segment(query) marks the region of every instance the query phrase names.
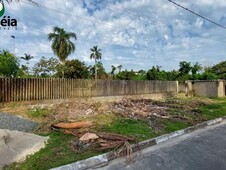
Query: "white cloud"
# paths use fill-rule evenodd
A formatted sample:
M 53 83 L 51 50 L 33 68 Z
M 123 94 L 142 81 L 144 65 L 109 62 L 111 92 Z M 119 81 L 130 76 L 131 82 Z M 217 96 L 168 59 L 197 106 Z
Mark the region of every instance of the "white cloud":
M 64 28 L 67 31 L 71 31 L 76 33 L 78 37 L 76 44 L 76 52 L 68 58 L 72 59 L 77 58 L 89 64 L 93 64 L 89 57 L 91 46 L 98 45 L 103 51 L 103 62 L 109 71 L 112 65 L 123 65 L 123 68 L 138 70 L 143 69 L 147 69 L 154 65 L 160 65 L 169 70 L 178 68 L 179 61 L 186 60 L 193 62 L 209 63 L 214 64 L 225 59 L 225 44 L 214 40 L 223 41 L 226 37 L 225 30 L 202 19 L 164 0 L 128 0 L 120 1 L 110 0 L 117 5 L 115 6 L 100 0 L 94 2 L 90 0 L 65 1 L 59 0 L 44 0 L 46 1 L 36 0 L 40 5 L 58 11 L 56 12 L 23 3 L 13 3 L 11 6 L 7 5 L 7 13 L 18 19 L 20 29 L 16 30 L 0 30 L 1 37 L 0 42 L 1 48 L 6 49 L 13 50 L 11 35 L 16 35 L 16 52 L 19 54 L 29 53 L 36 56 L 36 60 L 43 56 L 52 57 L 51 44 L 47 39 L 47 34 L 52 31 L 52 27 L 57 26 Z M 205 16 L 223 24 L 224 20 L 226 7 L 226 0 L 177 1 L 187 7 Z M 125 9 L 132 9 L 133 12 Z

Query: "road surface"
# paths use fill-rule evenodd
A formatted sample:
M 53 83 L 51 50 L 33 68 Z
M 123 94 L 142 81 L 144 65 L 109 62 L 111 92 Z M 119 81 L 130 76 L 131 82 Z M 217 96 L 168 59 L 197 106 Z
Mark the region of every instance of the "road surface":
M 153 146 L 141 151 L 136 157 L 133 162 L 127 163 L 124 158 L 120 158 L 115 160 L 111 162 L 107 165 L 103 167 L 99 168 L 94 168 L 100 170 L 141 170 L 226 170 L 226 122 L 223 123 L 205 128 L 205 129 L 198 130 L 189 134 L 184 135 L 166 142 L 159 145 Z

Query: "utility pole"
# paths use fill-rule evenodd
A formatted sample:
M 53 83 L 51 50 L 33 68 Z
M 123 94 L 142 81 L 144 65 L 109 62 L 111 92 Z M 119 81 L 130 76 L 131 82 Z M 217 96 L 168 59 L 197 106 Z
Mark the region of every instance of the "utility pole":
M 14 51 L 14 55 L 16 55 L 16 50 L 15 52 L 16 45 L 15 38 L 17 38 L 13 35 L 11 35 L 11 37 L 14 41 L 13 40 Z

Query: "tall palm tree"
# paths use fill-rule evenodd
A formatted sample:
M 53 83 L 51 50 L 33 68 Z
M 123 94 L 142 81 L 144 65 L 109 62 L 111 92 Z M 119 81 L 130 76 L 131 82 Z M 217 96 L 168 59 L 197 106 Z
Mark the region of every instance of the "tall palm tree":
M 0 2 L 4 2 L 4 1 L 8 3 L 15 2 L 20 2 L 22 0 L 0 0 Z M 39 4 L 32 0 L 27 0 L 27 1 L 32 3 L 36 5 L 37 5 Z
M 98 49 L 98 46 L 92 46 L 94 47 L 90 49 L 92 53 L 90 55 L 90 59 L 94 59 L 95 61 L 95 80 L 97 80 L 97 60 L 100 60 L 102 56 L 101 50 L 102 51 L 101 49 Z
M 24 60 L 25 60 L 27 65 L 29 65 L 29 61 L 34 58 L 34 57 L 29 54 L 25 54 L 27 53 L 23 54 L 26 56 L 20 58 Z
M 114 76 L 116 69 L 116 67 L 112 65 L 111 67 L 112 69 L 111 74 L 114 80 Z
M 77 39 L 77 37 L 75 33 L 73 32 L 67 32 L 62 28 L 57 27 L 53 27 L 53 32 L 48 34 L 48 37 L 49 41 L 52 41 L 52 45 L 51 47 L 54 53 L 58 57 L 60 61 L 63 66 L 65 65 L 65 62 L 67 58 L 70 54 L 74 53 L 75 49 L 75 45 L 74 44 L 70 39 L 78 40 Z M 63 68 L 62 72 L 63 78 L 64 76 L 64 70 Z
M 26 61 L 26 66 L 27 64 L 26 69 L 27 67 L 26 71 L 27 69 L 27 74 L 29 74 L 29 61 L 33 58 L 35 58 L 29 54 L 25 54 L 27 53 L 23 54 L 26 56 L 20 58 Z M 24 66 L 24 68 L 25 68 L 25 67 Z
M 117 67 L 119 71 L 120 72 L 121 72 L 122 66 L 123 65 L 121 65 L 117 66 Z

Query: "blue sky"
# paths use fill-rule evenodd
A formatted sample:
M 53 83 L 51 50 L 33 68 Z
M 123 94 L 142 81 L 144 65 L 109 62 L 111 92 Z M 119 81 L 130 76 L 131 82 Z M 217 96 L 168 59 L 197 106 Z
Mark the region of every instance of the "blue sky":
M 102 62 L 107 70 L 110 71 L 112 65 L 117 66 L 121 64 L 124 68 L 136 70 L 148 69 L 156 65 L 162 66 L 163 69 L 167 70 L 178 69 L 178 65 L 180 61 L 198 62 L 205 66 L 209 66 L 226 59 L 226 30 L 195 16 L 165 0 L 63 0 L 47 0 L 43 1 L 39 0 L 34 0 L 42 6 L 59 11 L 56 12 L 22 2 L 18 3 L 5 4 L 6 10 L 5 15 L 18 20 L 18 30 L 0 30 L 0 49 L 7 49 L 14 52 L 12 35 L 16 36 L 16 52 L 17 56 L 21 56 L 25 53 L 32 54 L 35 58 L 31 61 L 31 65 L 38 61 L 42 56 L 53 57 L 54 55 L 51 50 L 51 43 L 47 39 L 47 34 L 51 32 L 54 26 L 61 27 L 68 31 L 77 33 L 76 49 L 75 53 L 68 57 L 71 59 L 78 59 L 85 62 L 88 66 L 95 63 L 89 59 L 91 46 L 98 45 L 103 51 Z M 176 0 L 174 1 L 218 23 L 226 26 L 226 0 Z

